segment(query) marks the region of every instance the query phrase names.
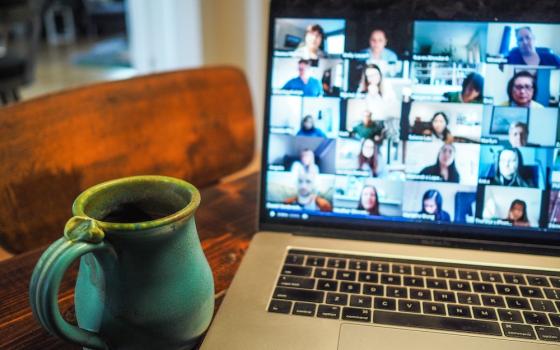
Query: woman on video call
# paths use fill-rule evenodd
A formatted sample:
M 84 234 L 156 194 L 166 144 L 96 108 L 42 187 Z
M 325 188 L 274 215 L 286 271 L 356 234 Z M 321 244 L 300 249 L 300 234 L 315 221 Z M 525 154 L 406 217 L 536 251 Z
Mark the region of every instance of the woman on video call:
M 368 185 L 370 186 L 364 186 L 361 191 L 360 196 L 360 200 L 357 209 L 359 210 L 363 210 L 367 211 L 369 215 L 379 215 L 379 204 L 377 191 L 374 186 Z
M 460 103 L 483 103 L 483 94 L 484 80 L 483 76 L 477 73 L 470 73 L 464 80 L 462 86 L 462 92 L 448 92 L 443 95 L 447 98 L 447 102 Z
M 325 138 L 326 136 L 324 132 L 320 129 L 316 127 L 315 128 L 314 120 L 313 116 L 309 115 L 307 115 L 302 119 L 301 123 L 300 128 L 296 135 L 297 136 L 318 137 Z
M 372 176 L 377 176 L 377 151 L 376 146 L 373 140 L 366 138 L 361 142 L 360 152 L 358 156 L 358 170 L 370 171 Z
M 543 105 L 535 101 L 534 99 L 537 95 L 537 88 L 535 76 L 529 72 L 525 71 L 520 71 L 513 76 L 508 83 L 507 88 L 507 92 L 509 99 L 508 101 L 503 103 L 504 106 L 522 107 L 533 108 L 543 108 Z
M 439 177 L 442 181 L 447 182 L 460 183 L 460 176 L 457 170 L 455 163 L 455 155 L 456 151 L 454 146 L 451 144 L 445 144 L 439 149 L 437 160 L 435 164 L 424 168 L 420 173 L 420 175 L 433 176 Z
M 449 122 L 446 114 L 442 112 L 436 112 L 431 120 L 430 129 L 426 132 L 433 137 L 446 143 L 450 143 L 453 142 L 453 137 L 448 127 Z
M 530 225 L 527 214 L 527 206 L 524 200 L 515 199 L 511 204 L 508 213 L 508 217 L 504 220 L 510 222 L 514 226 L 529 227 Z
M 436 190 L 429 190 L 424 193 L 422 200 L 422 209 L 419 214 L 424 214 L 433 215 L 435 221 L 451 222 L 449 213 L 448 213 L 442 209 L 443 205 L 443 200 L 442 196 L 440 192 Z
M 396 97 L 394 92 L 390 85 L 383 78 L 382 72 L 379 66 L 375 64 L 367 64 L 362 74 L 362 77 L 359 88 L 359 92 L 366 93 L 365 101 L 367 108 L 372 114 L 375 120 L 383 120 L 390 116 L 389 114 L 393 106 L 396 101 Z
M 505 148 L 499 152 L 497 165 L 496 174 L 491 181 L 491 185 L 507 186 L 512 187 L 534 187 L 532 180 L 522 176 L 520 170 L 523 169 L 523 161 L 522 156 L 518 148 Z
M 303 58 L 303 59 L 314 60 L 325 57 L 325 53 L 320 48 L 322 44 L 324 37 L 324 31 L 322 27 L 317 24 L 307 26 L 304 40 L 300 47 L 294 52 L 296 56 Z

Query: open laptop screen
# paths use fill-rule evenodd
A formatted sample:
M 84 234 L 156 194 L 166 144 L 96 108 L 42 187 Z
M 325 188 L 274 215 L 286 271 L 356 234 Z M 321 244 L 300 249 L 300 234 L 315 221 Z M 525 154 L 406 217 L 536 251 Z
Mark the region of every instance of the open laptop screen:
M 394 10 L 371 6 L 343 7 L 338 16 L 327 10 L 310 9 L 308 17 L 301 11 L 277 10 L 273 2 L 270 46 L 261 214 L 265 222 L 362 229 L 388 229 L 392 231 L 437 232 L 469 237 L 558 242 L 560 238 L 560 164 L 559 151 L 560 43 L 560 20 L 534 21 L 510 20 L 491 8 L 487 20 L 454 14 L 455 21 L 429 12 L 408 13 L 404 18 L 390 18 Z

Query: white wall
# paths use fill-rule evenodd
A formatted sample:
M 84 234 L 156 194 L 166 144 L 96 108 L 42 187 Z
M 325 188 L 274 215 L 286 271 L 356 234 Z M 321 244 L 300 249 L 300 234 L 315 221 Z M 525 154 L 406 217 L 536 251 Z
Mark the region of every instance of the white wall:
M 203 63 L 202 48 L 202 21 L 200 17 L 200 0 L 163 0 L 159 1 L 145 0 L 130 0 L 126 2 L 127 8 L 127 22 L 130 45 L 131 60 L 134 68 L 140 73 L 148 73 L 199 66 Z

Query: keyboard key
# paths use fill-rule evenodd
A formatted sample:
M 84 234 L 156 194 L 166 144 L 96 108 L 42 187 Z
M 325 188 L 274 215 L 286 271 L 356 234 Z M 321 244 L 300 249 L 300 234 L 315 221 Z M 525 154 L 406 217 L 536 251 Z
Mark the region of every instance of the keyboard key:
M 374 301 L 374 307 L 375 309 L 386 310 L 396 310 L 396 303 L 395 299 L 379 298 L 375 298 Z
M 545 341 L 560 342 L 560 330 L 557 328 L 538 326 L 536 327 L 535 328 L 536 332 L 540 340 Z
M 300 255 L 296 255 L 290 254 L 286 257 L 285 264 L 299 265 L 303 265 L 304 260 L 304 256 Z
M 496 283 L 503 283 L 503 280 L 500 274 L 499 273 L 489 272 L 481 272 L 481 277 L 482 281 Z
M 517 287 L 512 285 L 507 285 L 497 284 L 496 287 L 498 294 L 503 295 L 514 296 L 518 296 L 519 294 Z
M 436 271 L 436 276 L 440 278 L 444 278 L 455 279 L 457 278 L 457 273 L 456 275 L 455 269 L 447 268 L 437 268 Z
M 386 273 L 390 272 L 389 271 L 389 264 L 387 263 L 371 262 L 370 265 L 370 271 Z
M 533 310 L 543 312 L 556 312 L 556 309 L 551 301 L 547 300 L 539 299 L 530 299 L 530 302 L 533 308 Z
M 334 270 L 332 269 L 328 269 L 318 268 L 316 269 L 315 270 L 314 277 L 326 279 L 332 279 L 334 276 Z
M 431 277 L 435 276 L 434 275 L 434 271 L 433 267 L 421 266 L 415 266 L 414 269 L 414 274 L 418 276 Z
M 449 304 L 448 306 L 447 304 L 447 309 L 449 316 L 459 317 L 472 318 L 471 314 L 470 309 L 468 306 L 456 305 Z
M 527 325 L 516 324 L 506 323 L 502 323 L 502 326 L 505 336 L 508 337 L 527 339 L 536 339 L 536 337 L 532 327 Z
M 459 304 L 474 305 L 479 305 L 481 304 L 479 296 L 477 294 L 467 293 L 457 293 L 457 297 L 458 301 Z
M 421 288 L 425 287 L 424 280 L 424 279 L 420 277 L 406 276 L 403 279 L 403 284 L 406 286 L 422 287 Z
M 551 322 L 554 326 L 559 327 L 560 327 L 560 314 L 554 314 L 550 313 L 549 315 L 548 313 Z
M 542 276 L 527 276 L 527 281 L 529 285 L 533 286 L 548 287 L 550 286 L 546 277 Z
M 325 303 L 327 304 L 338 305 L 342 305 L 344 306 L 348 304 L 348 295 L 344 294 L 336 293 L 328 293 L 326 297 Z
M 292 305 L 292 301 L 278 300 L 272 299 L 269 305 L 268 311 L 271 312 L 276 313 L 289 314 L 291 310 Z
M 309 278 L 293 276 L 280 276 L 278 283 L 279 286 L 287 287 L 300 288 L 309 289 L 313 289 L 315 285 L 315 281 L 313 278 Z
M 406 313 L 402 313 L 382 311 L 375 311 L 373 322 L 379 324 L 391 325 L 395 326 L 414 327 L 448 331 L 455 331 L 482 334 L 496 336 L 501 336 L 500 326 L 497 322 L 453 318 Z
M 410 265 L 404 264 L 393 264 L 392 269 L 392 273 L 395 274 L 404 274 L 408 275 L 412 274 L 412 268 Z
M 293 307 L 292 314 L 296 315 L 307 316 L 315 316 L 316 306 L 317 308 L 316 304 L 308 303 L 296 302 Z
M 472 284 L 474 292 L 489 294 L 495 294 L 495 290 L 493 285 L 490 283 L 473 282 Z
M 358 276 L 358 279 L 360 282 L 377 283 L 379 278 L 378 274 L 376 273 L 360 272 Z
M 332 291 L 336 291 L 338 288 L 338 282 L 333 280 L 318 280 L 317 285 L 317 289 L 319 290 Z
M 336 277 L 336 279 L 340 280 L 351 281 L 355 281 L 356 279 L 356 273 L 355 271 L 341 270 L 337 270 Z
M 400 300 L 399 299 L 398 304 L 399 311 L 405 312 L 420 313 L 421 311 L 421 307 L 420 302 L 409 300 Z
M 483 304 L 483 305 L 487 306 L 496 307 L 505 307 L 505 303 L 503 297 L 499 296 L 495 296 L 483 295 L 481 297 Z
M 382 274 L 381 277 L 381 282 L 382 284 L 397 285 L 401 285 L 401 277 L 397 275 L 390 275 Z
M 350 298 L 350 306 L 357 307 L 367 308 L 371 308 L 372 304 L 372 298 L 368 296 L 354 295 L 353 294 Z
M 552 277 L 550 277 L 549 280 L 550 280 L 550 284 L 554 287 L 556 288 L 560 288 L 560 278 Z
M 472 309 L 474 318 L 478 319 L 489 320 L 497 320 L 497 316 L 495 310 L 491 308 L 477 307 L 473 307 Z
M 544 298 L 544 296 L 540 288 L 536 287 L 520 286 L 519 288 L 522 296 L 530 298 Z
M 423 302 L 423 309 L 424 313 L 428 314 L 437 315 L 446 315 L 445 305 L 441 303 L 425 302 Z
M 455 303 L 456 301 L 455 295 L 454 292 L 442 291 L 435 291 L 433 292 L 434 296 L 434 300 L 436 301 L 450 303 Z
M 346 269 L 347 264 L 346 259 L 336 258 L 330 258 L 329 260 L 328 258 L 327 266 L 331 268 L 344 269 Z
M 516 309 L 521 309 L 530 310 L 531 308 L 527 299 L 523 298 L 511 297 L 506 297 L 506 302 L 509 308 Z
M 547 317 L 545 313 L 530 311 L 524 311 L 523 314 L 525 318 L 527 324 L 540 325 L 546 326 L 550 325 L 550 324 Z
M 465 270 L 460 270 L 458 271 L 459 275 L 459 279 L 467 280 L 472 281 L 478 281 L 481 279 L 480 278 L 477 271 Z
M 426 289 L 411 288 L 410 291 L 410 297 L 411 299 L 424 300 L 432 300 L 430 290 Z
M 446 289 L 448 288 L 446 280 L 440 279 L 427 278 L 426 281 L 427 287 L 433 289 Z
M 301 276 L 308 277 L 312 275 L 312 268 L 308 267 L 298 266 L 284 265 L 282 270 L 281 273 L 282 275 L 286 275 Z
M 517 284 L 526 285 L 525 279 L 522 275 L 514 274 L 504 274 L 504 279 L 506 283 L 513 284 Z
M 514 310 L 502 309 L 498 309 L 498 314 L 500 318 L 501 321 L 507 322 L 524 323 L 521 313 L 521 312 Z
M 362 294 L 368 295 L 383 296 L 384 294 L 384 286 L 380 285 L 372 284 L 363 284 Z
M 358 283 L 345 282 L 341 282 L 339 291 L 341 292 L 350 293 L 360 293 L 360 284 Z
M 386 290 L 386 295 L 387 297 L 398 298 L 407 298 L 407 289 L 403 287 L 387 287 Z
M 450 288 L 451 290 L 462 291 L 470 292 L 471 290 L 470 283 L 465 281 L 451 281 L 449 282 Z
M 306 265 L 308 266 L 319 267 L 323 267 L 325 264 L 325 258 L 321 257 L 317 257 L 309 256 L 307 258 Z
M 296 289 L 280 287 L 277 287 L 273 295 L 273 298 L 277 299 L 299 301 L 304 301 L 318 303 L 322 303 L 324 298 L 324 292 L 301 289 Z
M 368 263 L 367 261 L 357 260 L 350 260 L 349 263 L 349 269 L 358 270 L 367 270 L 368 268 Z
M 339 319 L 340 317 L 340 307 L 338 306 L 323 305 L 319 305 L 317 312 L 317 317 L 324 318 L 335 319 Z
M 344 307 L 343 310 L 342 315 L 342 319 L 345 320 L 364 322 L 371 322 L 371 310 L 367 309 Z
M 560 289 L 555 289 L 545 288 L 543 289 L 545 294 L 548 299 L 559 300 L 560 300 Z

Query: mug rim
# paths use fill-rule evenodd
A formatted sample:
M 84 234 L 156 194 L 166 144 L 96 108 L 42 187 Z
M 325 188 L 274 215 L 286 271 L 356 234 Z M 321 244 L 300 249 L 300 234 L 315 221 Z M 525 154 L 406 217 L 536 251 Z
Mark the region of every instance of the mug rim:
M 167 176 L 155 175 L 140 175 L 120 178 L 103 182 L 93 186 L 82 192 L 75 200 L 72 207 L 73 216 L 83 216 L 91 219 L 97 222 L 102 229 L 109 231 L 127 231 L 146 230 L 164 226 L 191 217 L 200 204 L 200 193 L 196 187 L 188 182 L 177 178 Z M 153 220 L 133 223 L 119 223 L 103 221 L 92 217 L 85 213 L 85 208 L 92 196 L 111 187 L 123 184 L 155 182 L 159 182 L 170 183 L 183 189 L 190 193 L 191 197 L 189 203 L 179 210 L 170 215 Z

